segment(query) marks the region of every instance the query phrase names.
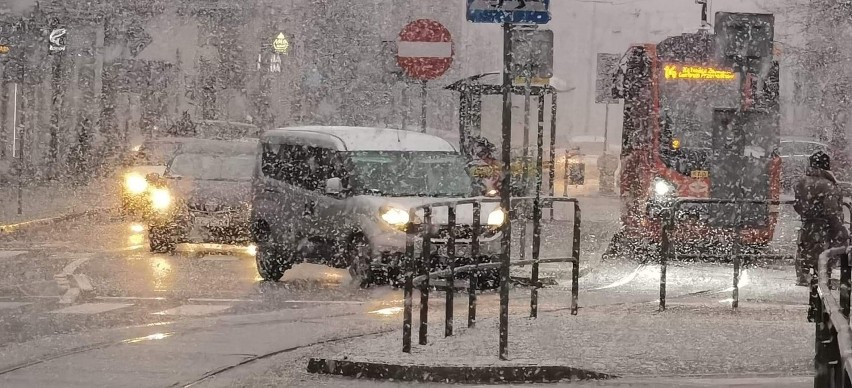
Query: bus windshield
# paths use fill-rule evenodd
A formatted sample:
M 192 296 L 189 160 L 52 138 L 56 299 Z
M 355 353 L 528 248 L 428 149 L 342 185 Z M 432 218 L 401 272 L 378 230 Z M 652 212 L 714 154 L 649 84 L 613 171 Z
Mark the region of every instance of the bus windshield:
M 708 149 L 712 146 L 713 128 L 712 130 L 714 108 L 736 108 L 741 100 L 738 91 L 739 81 L 728 72 L 718 72 L 714 73 L 712 69 L 708 72 L 693 71 L 691 75 L 681 72 L 672 73 L 672 67 L 667 67 L 660 88 L 660 122 L 663 133 L 661 147 L 671 147 L 671 142 L 676 139 L 679 143 L 678 148 L 685 150 Z M 678 69 L 709 69 L 682 66 Z

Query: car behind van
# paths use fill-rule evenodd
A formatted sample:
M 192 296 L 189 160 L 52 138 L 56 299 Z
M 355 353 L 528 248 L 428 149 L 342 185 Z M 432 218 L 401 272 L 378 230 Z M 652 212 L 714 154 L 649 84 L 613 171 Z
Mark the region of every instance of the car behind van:
M 257 254 L 257 265 L 260 275 L 267 280 L 276 281 L 295 264 L 305 261 L 313 261 L 339 268 L 348 268 L 353 280 L 365 285 L 393 280 L 405 251 L 407 227 L 418 227 L 419 219 L 409 220 L 409 209 L 430 203 L 470 197 L 472 189 L 465 158 L 446 140 L 426 134 L 390 129 L 354 127 L 323 127 L 317 126 L 269 130 L 261 136 L 261 149 L 254 172 L 251 223 Z M 497 203 L 482 204 L 481 221 L 484 231 L 480 241 L 482 255 L 499 252 L 499 229 L 505 217 Z M 468 251 L 473 212 L 472 205 L 457 207 L 457 253 Z M 446 207 L 433 212 L 433 224 L 447 224 Z M 438 245 L 442 240 L 432 239 Z

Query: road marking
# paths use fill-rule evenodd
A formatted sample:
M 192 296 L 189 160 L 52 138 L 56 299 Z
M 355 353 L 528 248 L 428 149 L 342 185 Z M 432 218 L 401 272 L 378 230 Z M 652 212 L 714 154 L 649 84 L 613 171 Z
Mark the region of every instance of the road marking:
M 355 301 L 324 301 L 302 300 L 287 300 L 283 303 L 299 303 L 322 304 L 331 304 L 354 305 L 362 305 L 367 302 Z
M 239 261 L 240 259 L 236 257 L 230 256 L 226 256 L 222 255 L 220 256 L 216 255 L 218 256 L 208 256 L 200 260 L 202 261 L 219 262 L 228 262 Z
M 81 265 L 90 259 L 90 257 L 82 257 L 84 258 L 79 258 L 73 261 L 64 267 L 60 275 L 68 276 L 73 274 L 76 269 Z
M 644 263 L 638 267 L 631 273 L 627 275 L 621 279 L 609 285 L 597 288 L 593 288 L 592 290 L 600 290 L 614 288 L 627 284 L 634 280 L 638 275 L 645 267 Z
M 232 307 L 229 305 L 183 305 L 178 307 L 154 313 L 156 315 L 186 316 L 201 316 L 221 312 Z
M 13 309 L 27 305 L 29 305 L 33 303 L 17 302 L 0 302 L 0 310 L 7 309 Z
M 231 303 L 254 302 L 261 302 L 257 300 L 239 299 L 222 299 L 200 298 L 189 298 L 188 301 L 191 302 L 214 303 Z
M 52 313 L 59 314 L 96 314 L 133 306 L 133 304 L 109 303 L 86 303 L 61 309 L 59 310 L 52 311 Z
M 64 304 L 69 304 L 74 303 L 74 302 L 80 294 L 80 289 L 78 288 L 69 288 L 62 296 L 59 301 L 59 303 Z
M 93 287 L 90 280 L 86 275 L 82 274 L 73 275 L 78 288 L 82 291 L 93 291 Z
M 28 253 L 28 251 L 0 251 L 0 259 L 7 259 L 12 258 Z
M 164 297 L 113 297 L 97 296 L 99 297 L 95 297 L 95 299 L 102 300 L 152 300 L 159 301 L 166 300 L 166 298 Z

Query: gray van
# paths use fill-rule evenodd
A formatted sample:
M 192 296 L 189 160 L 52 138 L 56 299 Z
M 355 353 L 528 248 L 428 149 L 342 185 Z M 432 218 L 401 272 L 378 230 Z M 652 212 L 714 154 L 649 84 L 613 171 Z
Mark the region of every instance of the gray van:
M 253 237 L 257 248 L 257 265 L 260 275 L 267 280 L 276 281 L 296 263 L 311 261 L 339 268 L 348 268 L 353 280 L 363 285 L 388 281 L 377 272 L 392 277 L 405 250 L 406 238 L 405 228 L 409 226 L 409 209 L 416 206 L 470 196 L 471 184 L 464 157 L 446 140 L 428 134 L 380 128 L 314 126 L 270 130 L 263 134 L 254 173 L 251 221 Z M 481 222 L 485 231 L 481 239 L 482 255 L 499 252 L 499 228 L 506 216 L 497 203 L 482 204 Z M 472 225 L 473 205 L 460 205 L 457 209 L 457 223 Z M 447 223 L 446 210 L 435 209 L 433 223 Z M 469 240 L 459 236 L 457 252 L 469 251 Z

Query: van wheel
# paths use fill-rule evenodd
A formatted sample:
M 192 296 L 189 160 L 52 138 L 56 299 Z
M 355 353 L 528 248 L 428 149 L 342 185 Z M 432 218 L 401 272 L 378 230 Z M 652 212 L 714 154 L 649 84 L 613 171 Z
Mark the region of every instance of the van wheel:
M 293 267 L 292 254 L 288 255 L 285 249 L 280 246 L 269 244 L 263 244 L 257 246 L 256 260 L 258 273 L 264 280 L 276 282 L 282 277 L 285 271 Z
M 174 252 L 177 242 L 175 237 L 167 227 L 153 226 L 149 226 L 148 233 L 150 251 L 154 253 L 167 253 Z
M 357 282 L 364 289 L 374 282 L 371 266 L 371 247 L 366 237 L 360 234 L 355 234 L 349 241 L 346 251 L 346 255 L 349 262 L 348 270 L 353 282 Z

